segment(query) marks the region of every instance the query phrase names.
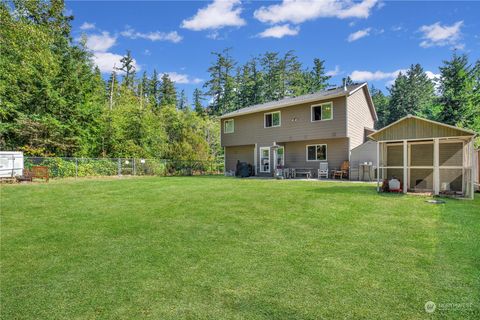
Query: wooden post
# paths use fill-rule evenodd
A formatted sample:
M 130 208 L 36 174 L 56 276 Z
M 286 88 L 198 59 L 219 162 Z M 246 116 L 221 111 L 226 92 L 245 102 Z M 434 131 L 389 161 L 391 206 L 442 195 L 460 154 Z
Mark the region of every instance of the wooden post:
M 432 140 L 434 140 L 433 157 L 433 187 L 434 195 L 438 195 L 440 191 L 440 181 L 439 160 L 439 140 L 440 139 L 436 138 Z
M 469 151 L 469 157 L 470 177 L 469 186 L 470 190 L 469 198 L 474 199 L 475 188 L 474 183 L 475 178 L 476 174 L 476 166 L 475 159 L 474 154 L 475 156 L 474 142 L 473 138 L 471 138 L 469 144 L 469 148 L 468 153 Z
M 408 147 L 407 140 L 403 140 L 403 193 L 407 193 L 408 185 Z
M 376 171 L 377 169 L 377 192 L 381 191 L 380 190 L 380 161 L 379 157 L 380 153 L 380 142 L 377 142 L 376 145 L 377 166 Z

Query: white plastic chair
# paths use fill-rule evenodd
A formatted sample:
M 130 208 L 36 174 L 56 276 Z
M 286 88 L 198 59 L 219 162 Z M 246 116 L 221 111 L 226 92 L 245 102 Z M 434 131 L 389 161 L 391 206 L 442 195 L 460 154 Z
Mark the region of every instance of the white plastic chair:
M 328 173 L 329 175 L 328 166 L 328 162 L 320 162 L 318 172 L 318 179 L 321 179 L 319 178 L 324 177 L 328 179 Z

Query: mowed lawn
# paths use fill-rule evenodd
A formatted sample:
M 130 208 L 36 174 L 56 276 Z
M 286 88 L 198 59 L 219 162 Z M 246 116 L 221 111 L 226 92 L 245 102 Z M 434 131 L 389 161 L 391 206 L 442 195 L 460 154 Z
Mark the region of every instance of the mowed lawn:
M 473 201 L 448 200 L 442 205 L 427 204 L 425 196 L 377 195 L 373 184 L 336 183 L 312 181 L 285 181 L 205 177 L 149 178 L 140 178 L 54 181 L 47 184 L 1 186 L 1 319 L 8 319 L 288 319 L 412 319 L 443 318 L 472 319 L 480 317 L 480 197 Z M 427 314 L 424 307 L 427 301 L 436 302 L 434 314 Z

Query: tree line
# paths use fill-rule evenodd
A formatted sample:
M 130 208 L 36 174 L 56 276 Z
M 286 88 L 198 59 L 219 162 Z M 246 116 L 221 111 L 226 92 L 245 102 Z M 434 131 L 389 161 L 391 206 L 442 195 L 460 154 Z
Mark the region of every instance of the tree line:
M 445 60 L 439 68 L 440 73 L 436 78 L 429 77 L 420 64 L 411 65 L 407 71 L 399 74 L 386 95 L 381 91 L 371 86 L 371 93 L 379 119 L 376 124 L 377 130 L 409 114 L 416 115 L 448 124 L 480 132 L 480 60 L 473 63 L 469 62 L 467 55 L 454 52 L 449 60 Z
M 159 74 L 155 69 L 150 75 L 146 72 L 138 74 L 129 50 L 105 81 L 100 71 L 92 62 L 92 55 L 86 46 L 86 38 L 74 42 L 71 35 L 71 22 L 73 17 L 65 14 L 63 1 L 25 1 L 15 0 L 7 4 L 3 1 L 0 5 L 0 106 L 0 149 L 5 150 L 23 150 L 26 155 L 41 156 L 112 157 L 149 157 L 187 160 L 200 159 L 214 159 L 223 153 L 219 144 L 220 126 L 218 115 L 248 106 L 319 91 L 334 85 L 325 69 L 325 61 L 315 57 L 311 67 L 305 67 L 293 50 L 286 53 L 269 52 L 256 56 L 241 64 L 232 57 L 232 48 L 212 53 L 212 61 L 208 71 L 209 77 L 202 88 L 195 88 L 190 105 L 184 90 L 178 90 L 168 74 Z M 431 79 L 419 64 L 413 65 L 404 73 L 400 73 L 386 93 L 371 86 L 371 92 L 379 118 L 375 128 L 380 128 L 408 114 L 412 114 L 480 131 L 480 62 L 470 63 L 467 56 L 454 53 L 450 60 L 442 62 L 439 79 Z M 354 83 L 347 77 L 342 80 L 348 84 Z

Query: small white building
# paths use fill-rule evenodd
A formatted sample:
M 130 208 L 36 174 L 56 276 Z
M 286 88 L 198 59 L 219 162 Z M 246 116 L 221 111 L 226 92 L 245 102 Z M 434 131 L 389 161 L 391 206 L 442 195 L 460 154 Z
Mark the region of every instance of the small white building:
M 17 176 L 23 176 L 24 162 L 23 152 L 13 151 L 0 151 L 0 178 L 11 178 Z

